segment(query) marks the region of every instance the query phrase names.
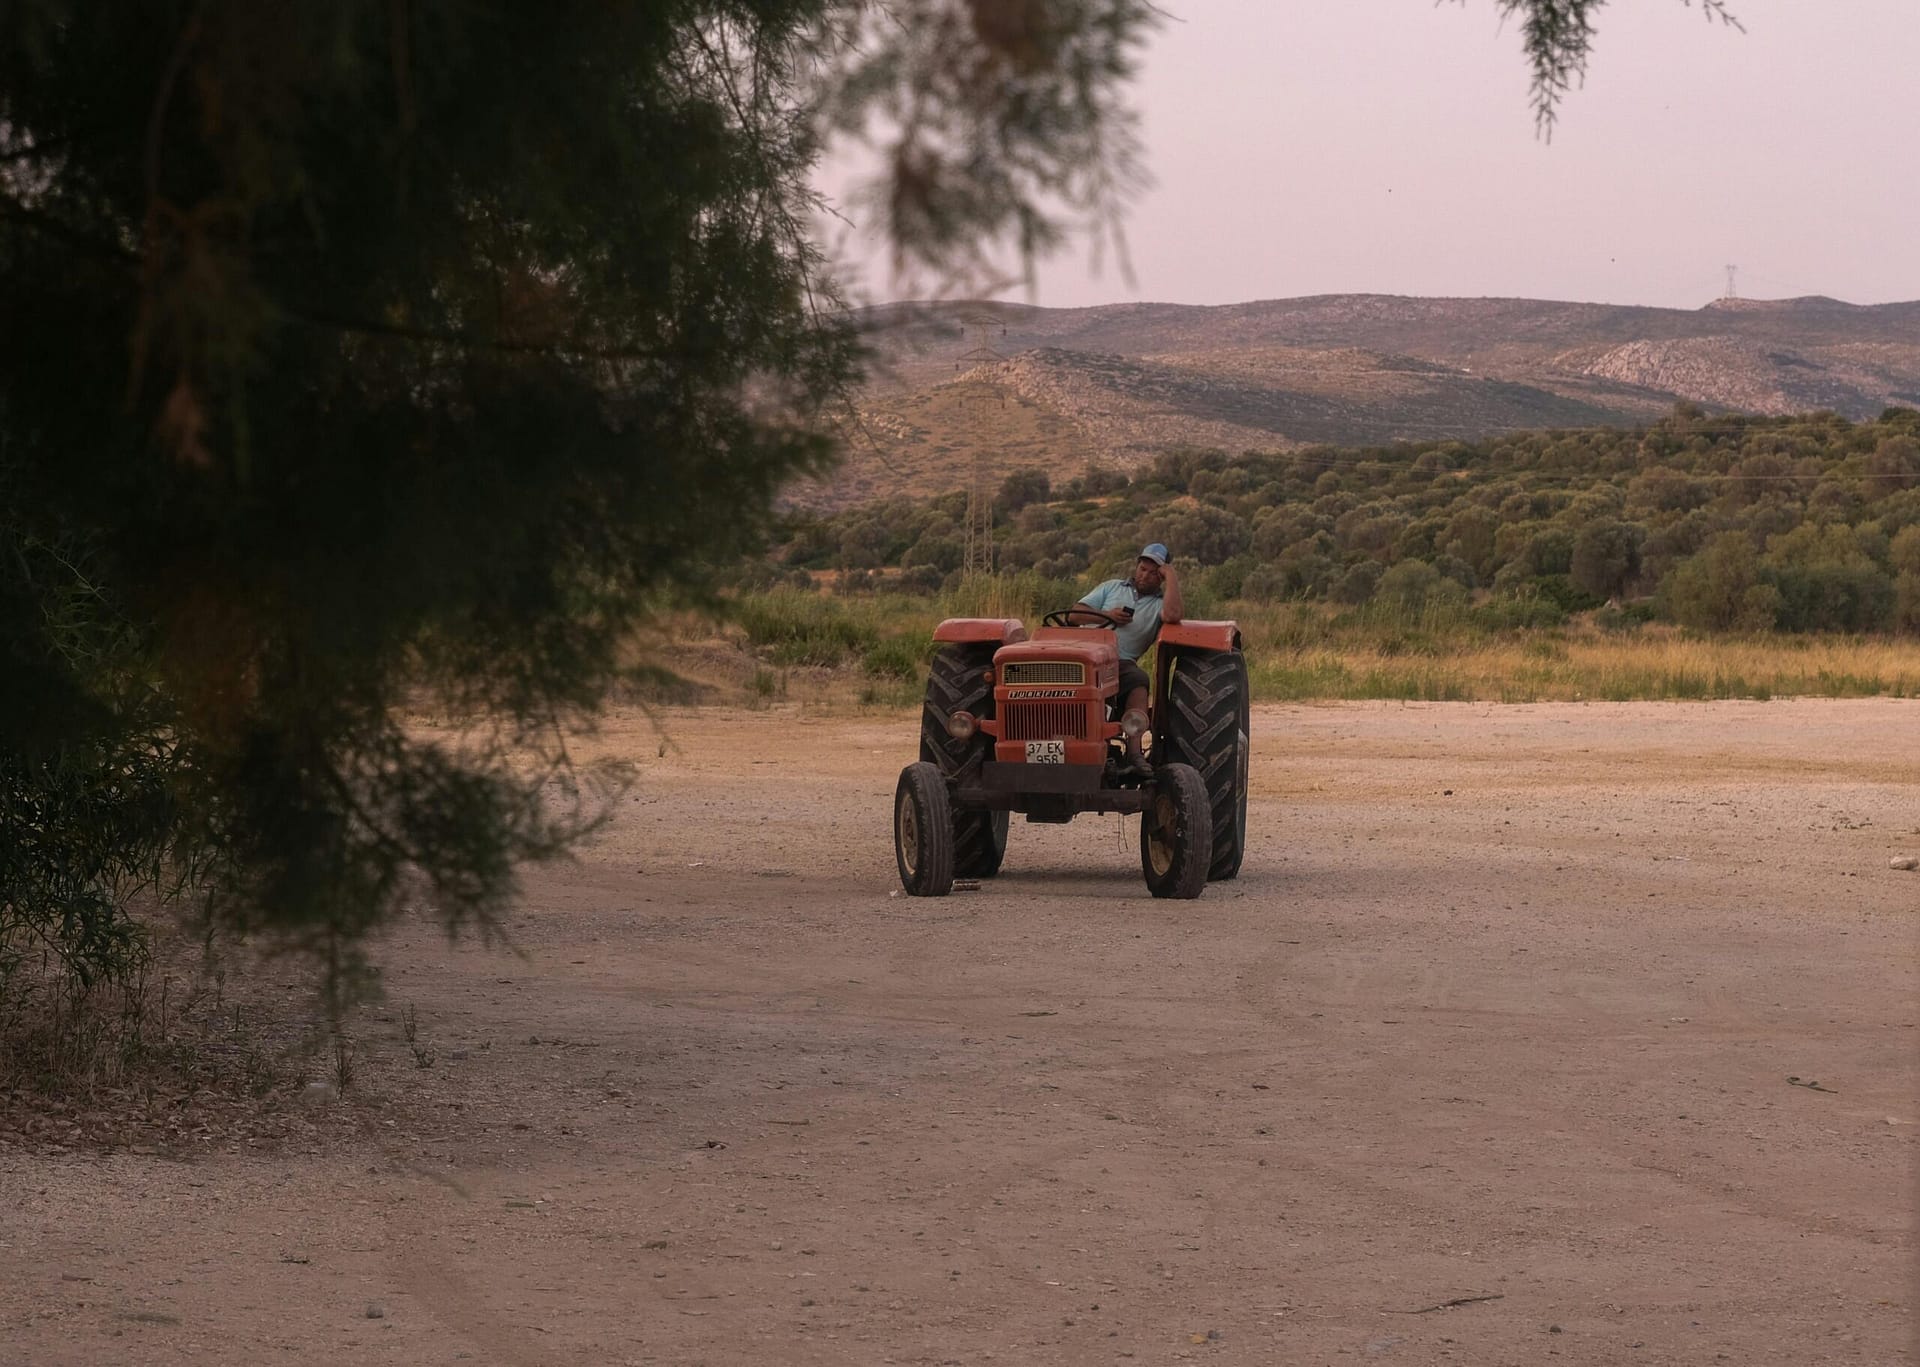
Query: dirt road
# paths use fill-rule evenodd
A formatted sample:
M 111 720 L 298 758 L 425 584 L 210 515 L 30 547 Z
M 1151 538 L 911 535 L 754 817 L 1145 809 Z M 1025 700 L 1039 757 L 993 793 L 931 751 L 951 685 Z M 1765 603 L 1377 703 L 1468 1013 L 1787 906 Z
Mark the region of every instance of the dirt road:
M 641 758 L 642 786 L 577 864 L 536 872 L 512 931 L 519 957 L 409 931 L 386 948 L 388 999 L 359 1019 L 361 1137 L 264 1154 L 0 1153 L 0 1360 L 8 1363 L 991 1364 L 1111 1363 L 1888 1364 L 1912 1351 L 1920 874 L 1889 871 L 1889 857 L 1920 852 L 1919 703 L 1779 701 L 1755 704 L 1268 707 L 1256 712 L 1251 850 L 1243 877 L 1185 905 L 1149 900 L 1117 818 L 1015 830 L 1005 873 L 980 891 L 932 901 L 897 896 L 887 824 L 893 779 L 911 746 L 913 719 L 709 711 L 673 715 L 668 755 L 643 719 L 616 717 L 599 748 Z M 411 1006 L 424 1066 L 401 1037 Z

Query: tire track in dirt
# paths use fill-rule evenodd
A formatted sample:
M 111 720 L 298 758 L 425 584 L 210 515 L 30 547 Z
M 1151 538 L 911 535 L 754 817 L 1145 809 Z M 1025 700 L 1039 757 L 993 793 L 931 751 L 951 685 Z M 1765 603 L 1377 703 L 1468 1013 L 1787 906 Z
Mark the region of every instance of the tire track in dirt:
M 396 1230 L 387 1262 L 388 1275 L 403 1294 L 433 1317 L 449 1338 L 468 1345 L 480 1360 L 501 1363 L 505 1367 L 551 1367 L 558 1357 L 551 1345 L 539 1342 L 533 1332 L 495 1309 L 498 1292 L 480 1290 L 470 1275 L 456 1267 L 445 1251 L 443 1228 L 437 1220 L 433 1229 L 416 1222 L 412 1229 Z M 456 1226 L 463 1222 L 457 1216 L 450 1222 Z
M 1265 1020 L 1299 1030 L 1340 1011 L 1433 1028 L 1536 1036 L 1544 1052 L 1601 1036 L 1650 1038 L 1663 1028 L 1682 1025 L 1690 1046 L 1753 1044 L 1794 1026 L 1777 1014 L 1770 1018 L 1750 1009 L 1751 994 L 1713 986 L 1699 988 L 1689 1015 L 1662 1017 L 1650 1013 L 1642 996 L 1620 1010 L 1619 972 L 1582 978 L 1560 972 L 1552 989 L 1515 1006 L 1464 1005 L 1485 990 L 1468 986 L 1457 972 L 1401 954 L 1326 962 L 1339 952 L 1327 946 L 1271 949 L 1250 962 L 1235 984 L 1235 993 Z M 1665 1175 L 1691 1208 L 1703 1215 L 1741 1214 L 1763 1224 L 1777 1221 L 1807 1234 L 1877 1240 L 1887 1232 L 1884 1222 L 1841 1217 L 1781 1185 L 1731 1182 L 1722 1172 L 1697 1170 L 1678 1154 L 1660 1161 L 1656 1151 L 1683 1145 L 1690 1151 L 1698 1141 L 1621 1136 L 1604 1127 L 1583 1128 L 1579 1137 L 1597 1166 L 1616 1173 L 1634 1169 Z M 1539 1123 L 1535 1111 L 1506 1107 L 1507 1122 L 1518 1130 Z

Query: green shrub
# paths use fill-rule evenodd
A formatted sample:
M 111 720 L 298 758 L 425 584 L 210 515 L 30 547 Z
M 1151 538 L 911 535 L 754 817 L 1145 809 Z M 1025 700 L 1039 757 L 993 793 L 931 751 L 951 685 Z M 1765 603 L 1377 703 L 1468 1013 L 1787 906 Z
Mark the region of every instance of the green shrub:
M 1597 628 L 1608 633 L 1622 633 L 1634 631 L 1656 619 L 1658 613 L 1650 602 L 1637 602 L 1624 605 L 1608 604 L 1595 611 L 1591 619 Z
M 1458 582 L 1443 576 L 1435 566 L 1424 561 L 1410 560 L 1391 567 L 1379 579 L 1370 612 L 1374 620 L 1395 624 L 1413 622 L 1429 624 L 1457 620 L 1467 604 L 1467 592 Z
M 1679 411 L 1646 429 L 1517 433 L 1475 443 L 1447 441 L 1348 451 L 1325 448 L 1282 453 L 1178 451 L 1163 453 L 1120 498 L 1092 498 L 1117 480 L 1084 476 L 1047 491 L 1031 471 L 1012 481 L 1004 505 L 1023 504 L 998 539 L 1005 569 L 1069 587 L 1063 595 L 1015 611 L 1057 606 L 1126 567 L 1143 539 L 1165 539 L 1180 559 L 1189 596 L 1253 602 L 1328 600 L 1356 607 L 1375 598 L 1373 577 L 1419 562 L 1473 594 L 1490 587 L 1498 603 L 1470 615 L 1475 630 L 1536 626 L 1635 593 L 1666 618 L 1705 630 L 1910 630 L 1913 613 L 1897 584 L 1902 573 L 1920 574 L 1920 459 L 1913 419 L 1903 411 L 1862 425 L 1819 414 L 1785 418 L 1699 417 Z M 816 564 L 832 548 L 888 565 L 929 561 L 896 585 L 925 594 L 937 569 L 948 598 L 972 581 L 949 567 L 966 497 L 949 493 L 932 499 L 889 498 L 818 521 L 796 516 L 785 552 L 789 564 Z M 1458 611 L 1459 603 L 1413 604 L 1404 578 L 1390 585 L 1390 616 Z M 1607 614 L 1602 629 L 1621 629 L 1638 619 Z M 1001 574 L 990 594 L 1005 599 L 1009 576 Z
M 894 582 L 901 592 L 921 596 L 929 596 L 938 593 L 946 576 L 938 569 L 929 565 L 918 565 L 904 571 Z
M 1893 619 L 1895 630 L 1920 633 L 1920 573 L 1908 571 L 1901 574 L 1895 582 L 1895 598 Z
M 1031 504 L 1045 501 L 1051 494 L 1050 478 L 1043 470 L 1026 468 L 1011 472 L 1003 481 L 994 502 L 996 512 L 1004 516 L 1016 514 Z
M 1216 599 L 1222 601 L 1242 597 L 1248 576 L 1259 568 L 1259 561 L 1252 554 L 1241 553 L 1206 571 L 1203 578 L 1207 591 Z
M 1715 538 L 1702 551 L 1678 564 L 1662 585 L 1661 596 L 1669 616 L 1684 625 L 1705 630 L 1758 630 L 1773 626 L 1778 605 L 1777 591 L 1762 583 L 1759 558 L 1749 535 L 1730 531 Z
M 1331 596 L 1336 602 L 1352 605 L 1363 605 L 1372 599 L 1381 581 L 1382 569 L 1377 563 L 1367 560 L 1354 565 L 1345 570 L 1333 587 Z
M 1490 631 L 1508 631 L 1550 628 L 1562 625 L 1570 615 L 1550 598 L 1532 592 L 1521 594 L 1496 596 L 1474 608 L 1471 615 L 1476 624 Z
M 1603 601 L 1577 586 L 1568 575 L 1543 575 L 1533 581 L 1536 594 L 1541 598 L 1552 603 L 1565 613 L 1586 611 L 1599 607 Z
M 1645 530 L 1640 526 L 1610 519 L 1587 523 L 1574 540 L 1569 570 L 1572 583 L 1596 599 L 1605 600 L 1618 596 L 1639 571 L 1641 547 L 1645 539 Z
M 881 640 L 867 650 L 863 659 L 863 669 L 869 676 L 899 680 L 918 679 L 924 674 L 931 642 L 930 636 L 922 643 L 905 636 L 897 636 Z
M 0 654 L 6 657 L 8 683 L 27 703 L 0 716 L 0 1037 L 23 1011 L 31 1015 L 54 1002 L 76 1010 L 96 989 L 128 986 L 148 963 L 148 931 L 135 913 L 135 898 L 164 902 L 184 893 L 220 856 L 217 840 L 184 824 L 181 810 L 199 775 L 177 734 L 177 712 L 152 679 L 139 636 L 98 584 L 97 568 L 78 542 L 53 546 L 0 524 L 0 558 L 10 575 L 0 586 Z
M 784 673 L 759 667 L 749 679 L 749 688 L 755 700 L 762 704 L 785 698 L 787 694 L 787 680 Z
M 880 634 L 870 622 L 855 618 L 847 602 L 785 587 L 759 595 L 744 596 L 734 604 L 733 615 L 753 646 L 765 650 L 773 663 L 785 665 L 836 665 L 852 655 L 863 654 L 877 643 Z
M 1293 596 L 1288 576 L 1285 571 L 1271 565 L 1264 565 L 1248 573 L 1242 583 L 1242 598 L 1255 603 L 1269 603 L 1283 601 Z

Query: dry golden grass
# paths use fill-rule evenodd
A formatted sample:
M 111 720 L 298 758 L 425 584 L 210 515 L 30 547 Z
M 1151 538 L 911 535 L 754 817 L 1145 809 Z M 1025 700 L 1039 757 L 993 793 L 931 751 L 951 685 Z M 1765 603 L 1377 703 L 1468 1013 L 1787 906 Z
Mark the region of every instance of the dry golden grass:
M 1386 633 L 1342 631 L 1324 645 L 1300 642 L 1293 622 L 1284 632 L 1265 632 L 1258 616 L 1245 624 L 1257 698 L 1276 699 L 1390 698 L 1503 702 L 1869 696 L 1920 696 L 1920 639 L 1819 636 L 1699 637 L 1657 625 L 1617 634 L 1581 627 L 1495 636 L 1447 632 Z
M 1703 636 L 1655 622 L 1608 630 L 1583 617 L 1558 626 L 1497 629 L 1468 609 L 1407 615 L 1306 604 L 1201 604 L 1194 615 L 1233 617 L 1243 630 L 1256 700 L 1407 699 L 1499 702 L 1885 696 L 1920 697 L 1920 638 L 1825 635 Z M 964 584 L 938 601 L 888 594 L 842 598 L 788 588 L 743 596 L 724 635 L 762 694 L 773 680 L 784 697 L 790 671 L 805 671 L 809 690 L 835 692 L 833 678 L 845 671 L 867 705 L 906 705 L 919 695 L 933 627 L 944 616 L 1018 617 L 1035 626 L 1043 608 L 1070 602 L 1073 589 L 1023 575 Z

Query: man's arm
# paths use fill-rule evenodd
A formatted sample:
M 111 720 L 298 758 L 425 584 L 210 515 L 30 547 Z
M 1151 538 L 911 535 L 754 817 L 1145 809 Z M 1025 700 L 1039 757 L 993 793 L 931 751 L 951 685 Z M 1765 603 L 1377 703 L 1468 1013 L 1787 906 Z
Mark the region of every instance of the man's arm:
M 1110 583 L 1097 586 L 1067 611 L 1067 622 L 1071 625 L 1105 625 L 1108 620 L 1123 622 L 1130 621 L 1133 614 L 1131 608 L 1106 609 L 1101 607 L 1093 600 L 1098 597 L 1103 599 Z
M 1183 618 L 1183 605 L 1177 572 L 1170 563 L 1163 568 L 1162 603 L 1161 622 L 1168 625 L 1179 624 Z
M 1105 626 L 1110 621 L 1124 623 L 1130 621 L 1133 615 L 1132 608 L 1103 609 L 1095 607 L 1083 600 L 1068 610 L 1066 619 L 1069 625 Z

